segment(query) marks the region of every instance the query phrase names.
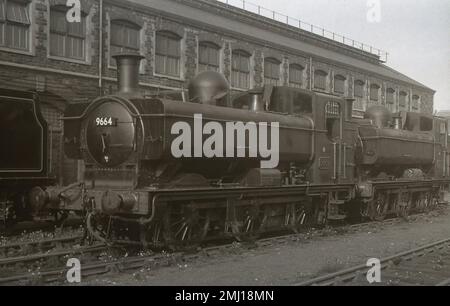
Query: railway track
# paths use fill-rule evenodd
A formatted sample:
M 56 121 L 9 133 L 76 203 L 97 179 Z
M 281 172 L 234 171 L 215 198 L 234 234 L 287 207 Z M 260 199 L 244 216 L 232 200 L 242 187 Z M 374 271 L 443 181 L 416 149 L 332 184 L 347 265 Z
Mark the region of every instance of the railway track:
M 57 248 L 61 249 L 68 245 L 72 245 L 80 241 L 84 237 L 81 235 L 74 235 L 72 236 L 56 238 L 51 238 L 40 240 L 25 241 L 19 242 L 0 245 L 0 260 L 9 257 L 20 255 L 28 255 L 32 252 L 38 252 L 43 253 L 51 250 Z
M 23 233 L 28 233 L 38 231 L 52 232 L 56 229 L 69 228 L 77 228 L 83 225 L 83 220 L 81 219 L 72 218 L 65 221 L 63 225 L 58 225 L 53 221 L 32 221 L 22 222 L 10 228 L 6 229 L 0 227 L 0 236 L 3 236 L 7 238 L 19 235 Z
M 419 285 L 432 286 L 446 286 L 450 285 L 450 238 L 442 240 L 384 258 L 380 260 L 381 266 L 381 282 L 373 285 L 396 286 L 415 286 Z M 365 286 L 369 285 L 366 276 L 370 268 L 365 264 L 364 264 L 319 277 L 294 285 L 297 286 Z
M 186 253 L 186 252 L 164 253 L 141 253 L 140 255 L 127 257 L 127 253 L 121 257 L 113 256 L 97 260 L 97 256 L 90 256 L 91 259 L 95 257 L 95 260 L 81 260 L 82 264 L 82 278 L 114 272 L 120 272 L 133 271 L 147 268 L 154 269 L 160 267 L 175 265 L 183 265 L 193 262 L 197 260 L 206 259 L 228 255 L 233 255 L 244 253 L 250 249 L 256 249 L 296 242 L 305 241 L 315 236 L 319 237 L 329 235 L 331 230 L 335 232 L 330 235 L 341 232 L 357 231 L 366 230 L 378 226 L 386 226 L 404 222 L 403 218 L 398 218 L 375 222 L 362 223 L 338 228 L 328 228 L 302 233 L 277 236 L 265 238 L 251 242 L 239 243 L 235 242 L 203 248 L 194 252 Z M 0 275 L 0 285 L 16 284 L 22 282 L 32 282 L 41 284 L 54 283 L 64 283 L 67 270 L 66 264 L 63 264 L 55 268 L 41 269 L 34 271 L 29 269 L 18 273 L 5 276 Z M 2 264 L 8 266 L 23 265 L 28 263 L 39 262 L 53 258 L 66 258 L 73 255 L 88 253 L 98 254 L 109 250 L 105 245 L 79 249 L 78 251 L 73 249 L 34 255 L 11 258 L 0 260 L 0 272 Z M 415 217 L 425 216 L 428 214 L 422 214 Z

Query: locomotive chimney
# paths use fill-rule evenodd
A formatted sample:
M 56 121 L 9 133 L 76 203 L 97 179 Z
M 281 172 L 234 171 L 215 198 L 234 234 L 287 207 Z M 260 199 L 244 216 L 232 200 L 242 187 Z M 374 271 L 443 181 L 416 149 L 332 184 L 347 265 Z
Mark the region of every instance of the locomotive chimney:
M 117 65 L 118 85 L 119 94 L 128 95 L 140 95 L 139 82 L 139 70 L 141 61 L 144 57 L 138 54 L 120 54 L 112 57 L 116 60 Z
M 346 99 L 345 108 L 345 120 L 347 121 L 351 121 L 353 118 L 353 106 L 355 99 Z
M 394 128 L 394 129 L 401 130 L 402 128 L 402 117 L 400 116 L 395 116 L 394 118 L 393 116 Z
M 251 97 L 251 110 L 255 112 L 265 111 L 265 108 L 263 97 L 263 94 L 262 89 L 257 88 L 250 91 L 249 92 L 249 93 Z

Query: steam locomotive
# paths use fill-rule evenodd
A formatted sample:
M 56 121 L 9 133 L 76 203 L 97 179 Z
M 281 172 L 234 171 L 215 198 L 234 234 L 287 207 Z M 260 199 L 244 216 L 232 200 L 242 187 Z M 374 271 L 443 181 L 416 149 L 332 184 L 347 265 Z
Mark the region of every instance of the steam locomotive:
M 48 148 L 48 131 L 47 124 L 40 111 L 39 96 L 34 92 L 0 89 L 0 210 L 0 228 L 6 228 L 20 221 L 31 220 L 38 215 L 38 211 L 33 210 L 29 202 L 30 192 L 37 186 L 44 187 L 55 183 L 55 178 L 49 175 L 47 152 Z
M 86 214 L 86 226 L 90 234 L 101 241 L 140 244 L 152 248 L 188 246 L 219 238 L 251 239 L 263 233 L 284 230 L 300 231 L 304 228 L 359 217 L 380 220 L 392 214 L 404 216 L 412 212 L 432 209 L 441 199 L 442 192 L 447 191 L 450 183 L 449 126 L 443 118 L 409 112 L 392 113 L 382 105 L 368 108 L 363 119 L 353 119 L 353 100 L 308 90 L 279 86 L 271 86 L 231 95 L 226 79 L 217 72 L 202 72 L 189 85 L 189 100 L 142 95 L 138 87 L 140 56 L 131 54 L 117 55 L 119 94 L 100 97 L 90 103 L 70 105 L 64 117 L 65 152 L 69 158 L 85 160 L 84 181 L 64 188 L 34 189 L 33 203 L 36 210 L 53 209 L 81 212 Z M 254 153 L 257 140 L 267 143 L 279 157 L 276 168 L 261 167 L 268 155 Z M 185 134 L 189 140 L 179 147 L 186 155 L 174 157 L 173 148 L 178 136 L 174 131 L 180 122 L 192 132 Z M 198 146 L 208 142 L 215 155 L 207 156 L 198 152 Z M 245 130 L 240 139 L 235 130 L 226 129 L 230 123 Z M 275 142 L 266 128 L 277 128 L 278 133 Z M 196 126 L 200 114 L 203 129 Z M 220 135 L 213 134 L 219 130 L 225 131 Z

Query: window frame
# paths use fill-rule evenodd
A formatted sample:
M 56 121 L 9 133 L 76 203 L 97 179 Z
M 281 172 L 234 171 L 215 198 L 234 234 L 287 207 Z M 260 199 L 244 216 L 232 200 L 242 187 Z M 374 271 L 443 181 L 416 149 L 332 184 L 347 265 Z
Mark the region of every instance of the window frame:
M 374 83 L 370 85 L 369 94 L 369 100 L 372 101 L 379 102 L 380 100 L 380 94 L 381 86 L 376 83 Z M 373 90 L 376 89 L 376 90 L 377 95 L 375 99 L 373 95 Z
M 266 57 L 268 58 L 264 58 L 264 83 L 265 85 L 269 85 L 280 86 L 281 84 L 281 61 L 275 58 L 271 57 Z M 268 74 L 268 70 L 270 70 L 270 74 Z
M 346 83 L 347 79 L 344 75 L 340 74 L 336 74 L 334 77 L 334 86 L 333 90 L 335 94 L 336 93 L 344 95 L 346 94 Z M 337 82 L 335 81 L 342 81 L 342 91 L 338 91 L 336 86 Z
M 2 4 L 1 6 L 3 9 L 3 15 L 0 19 L 1 28 L 2 34 L 1 33 L 0 49 L 3 50 L 16 53 L 29 55 L 33 54 L 34 47 L 31 42 L 31 38 L 33 33 L 32 29 L 33 21 L 33 2 L 28 0 L 0 0 Z M 8 26 L 17 27 L 25 31 L 26 36 L 24 41 L 25 45 L 25 48 L 15 47 L 11 42 L 8 42 Z M 18 5 L 23 5 L 24 7 L 23 13 L 25 13 L 26 21 L 13 20 L 8 17 L 8 3 L 14 3 Z M 15 35 L 10 35 L 12 39 Z
M 6 5 L 6 1 L 2 0 L 0 0 L 0 23 L 1 27 L 0 29 L 1 33 L 0 40 L 0 46 L 4 46 L 5 44 L 6 28 L 6 11 L 5 9 Z
M 158 76 L 170 78 L 181 79 L 182 69 L 182 37 L 176 33 L 169 31 L 164 30 L 155 31 L 155 38 L 154 57 L 155 63 L 154 68 L 154 74 Z M 170 48 L 169 44 L 172 42 L 177 44 L 177 48 L 173 49 L 172 52 L 176 49 L 176 54 L 171 54 L 167 51 L 160 51 L 160 46 L 158 42 L 159 37 L 162 37 L 166 39 L 166 50 L 169 50 Z M 177 73 L 172 74 L 167 71 L 168 60 L 175 60 Z M 158 66 L 156 62 L 160 62 L 158 57 L 162 57 L 164 64 L 164 71 L 158 71 Z
M 396 90 L 392 88 L 387 88 L 386 93 L 386 104 L 390 104 L 395 105 L 395 98 Z M 387 98 L 391 97 L 392 96 L 392 101 Z
M 252 55 L 248 52 L 244 50 L 240 49 L 232 50 L 231 69 L 231 80 L 232 88 L 243 90 L 247 90 L 251 88 L 251 59 Z M 242 59 L 246 59 L 248 69 L 242 69 L 242 66 L 240 65 L 239 69 L 235 68 L 235 56 L 239 56 L 239 63 L 242 64 Z M 240 83 L 241 77 L 245 77 L 246 79 L 247 87 L 243 87 Z M 239 79 L 237 82 L 235 79 L 236 73 L 239 77 Z
M 204 40 L 206 41 L 200 41 L 198 44 L 198 72 L 211 71 L 221 72 L 221 50 L 222 48 L 220 46 L 213 42 L 208 41 Z M 212 62 L 211 59 L 211 55 L 210 50 L 213 50 L 217 52 L 217 64 Z M 207 51 L 207 58 L 209 58 L 204 63 L 203 61 L 201 48 L 205 48 Z M 201 67 L 205 67 L 207 69 L 201 69 Z
M 86 48 L 88 44 L 88 34 L 87 24 L 88 16 L 86 13 L 82 12 L 81 16 L 82 20 L 82 34 L 70 33 L 69 23 L 65 20 L 65 30 L 63 31 L 52 30 L 52 15 L 55 11 L 61 13 L 65 15 L 69 9 L 64 6 L 60 5 L 50 6 L 49 13 L 49 27 L 48 34 L 49 32 L 48 47 L 48 57 L 54 59 L 62 60 L 71 62 L 82 63 L 84 64 L 87 63 L 87 57 L 88 53 Z M 83 57 L 71 57 L 67 54 L 67 50 L 65 49 L 67 45 L 67 40 L 69 38 L 82 40 L 82 47 Z M 64 44 L 63 42 L 64 50 L 63 55 L 52 54 L 52 34 L 64 36 Z
M 366 83 L 368 83 L 362 80 L 358 79 L 354 81 L 353 96 L 356 98 L 364 98 L 365 96 L 365 91 Z M 361 88 L 361 95 L 358 95 L 357 88 L 359 85 Z
M 127 20 L 121 19 L 114 19 L 110 20 L 109 27 L 109 50 L 108 67 L 111 69 L 117 69 L 117 65 L 112 56 L 122 53 L 135 53 L 140 54 L 141 50 L 142 43 L 141 39 L 142 27 L 139 25 Z M 122 40 L 122 44 L 120 45 L 113 42 L 113 38 L 112 34 L 113 30 L 113 26 L 118 26 L 122 27 L 123 32 L 126 28 L 137 31 L 137 47 L 131 47 L 133 46 L 123 44 L 123 37 Z M 113 51 L 114 48 L 120 48 L 121 52 Z
M 418 95 L 413 95 L 411 99 L 412 103 L 412 109 L 417 110 L 421 109 L 420 108 L 420 96 Z
M 305 67 L 299 64 L 290 64 L 289 67 L 289 86 L 297 88 L 302 88 L 303 86 L 303 79 L 304 75 Z M 298 81 L 294 81 L 292 78 L 292 70 L 298 70 L 296 71 L 300 72 L 300 78 Z
M 408 107 L 407 103 L 408 105 L 408 93 L 404 91 L 400 91 L 399 94 L 399 107 L 403 108 L 407 108 Z M 404 100 L 401 98 L 404 97 Z M 404 102 L 404 104 L 401 103 Z
M 314 82 L 313 87 L 318 90 L 325 91 L 327 90 L 327 79 L 329 75 L 330 74 L 325 71 L 320 69 L 316 69 L 314 72 Z M 317 84 L 318 76 L 323 77 L 323 88 L 321 87 L 319 87 L 317 86 L 322 84 Z

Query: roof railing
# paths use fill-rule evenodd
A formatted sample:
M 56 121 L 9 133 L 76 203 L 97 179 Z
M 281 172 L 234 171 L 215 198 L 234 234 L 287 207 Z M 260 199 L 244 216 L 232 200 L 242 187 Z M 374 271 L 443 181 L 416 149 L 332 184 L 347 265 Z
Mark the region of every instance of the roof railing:
M 218 1 L 232 7 L 238 8 L 257 15 L 268 18 L 273 20 L 296 28 L 334 41 L 357 49 L 378 56 L 381 62 L 387 62 L 388 58 L 388 52 L 339 34 L 289 16 L 277 12 L 245 0 L 216 0 Z

